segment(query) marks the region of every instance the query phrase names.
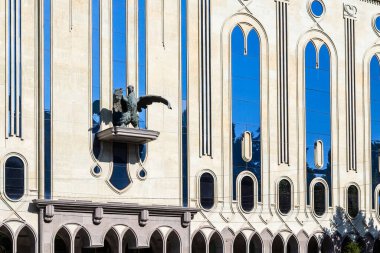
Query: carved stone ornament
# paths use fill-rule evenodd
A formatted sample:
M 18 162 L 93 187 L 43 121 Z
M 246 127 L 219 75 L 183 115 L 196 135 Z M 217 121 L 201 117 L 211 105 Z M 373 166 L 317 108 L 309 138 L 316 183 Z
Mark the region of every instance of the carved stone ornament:
M 140 226 L 144 227 L 147 223 L 149 219 L 149 211 L 147 210 L 143 210 L 140 212 L 139 221 Z
M 54 206 L 52 205 L 47 205 L 45 209 L 45 213 L 44 218 L 45 222 L 49 223 L 50 222 L 53 220 L 54 214 Z
M 356 19 L 357 15 L 357 7 L 356 7 L 352 5 L 344 4 L 344 17 L 347 18 L 351 18 Z
M 93 221 L 95 225 L 99 225 L 100 224 L 103 217 L 103 208 L 99 207 L 95 208 L 93 216 Z
M 183 215 L 182 222 L 182 226 L 185 228 L 189 226 L 192 219 L 192 214 L 189 212 L 185 212 Z

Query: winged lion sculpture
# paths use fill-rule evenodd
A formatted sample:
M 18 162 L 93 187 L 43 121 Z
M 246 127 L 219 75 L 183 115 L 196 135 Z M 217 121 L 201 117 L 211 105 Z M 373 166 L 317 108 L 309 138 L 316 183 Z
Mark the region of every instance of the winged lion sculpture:
M 122 88 L 114 90 L 113 99 L 113 126 L 122 126 L 127 127 L 130 123 L 135 128 L 139 128 L 139 116 L 138 112 L 140 112 L 145 109 L 150 105 L 154 103 L 161 103 L 165 105 L 170 109 L 172 109 L 170 102 L 166 99 L 160 96 L 151 95 L 143 96 L 137 98 L 133 86 L 129 85 L 127 88 L 127 97 L 123 97 L 123 90 Z

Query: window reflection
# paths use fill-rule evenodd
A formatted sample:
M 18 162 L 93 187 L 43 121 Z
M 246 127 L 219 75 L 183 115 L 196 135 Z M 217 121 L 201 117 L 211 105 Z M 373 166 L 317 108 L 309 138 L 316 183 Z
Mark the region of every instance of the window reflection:
M 358 201 L 358 190 L 356 186 L 352 185 L 348 188 L 347 195 L 347 205 L 348 213 L 350 217 L 355 218 L 358 214 L 359 210 Z
M 11 157 L 6 161 L 5 166 L 5 193 L 10 199 L 15 200 L 19 200 L 24 194 L 25 177 L 24 164 L 23 162 L 20 158 L 16 157 Z
M 324 185 L 320 182 L 319 182 L 314 185 L 314 189 L 313 195 L 314 201 L 313 205 L 314 211 L 316 215 L 321 216 L 325 213 L 326 209 L 326 190 Z
M 380 63 L 378 58 L 376 55 L 372 57 L 370 64 L 370 105 L 371 143 L 371 153 L 372 175 L 372 188 L 374 193 L 377 185 L 380 184 L 380 171 L 379 166 L 380 144 L 380 100 L 379 96 L 380 92 Z M 374 209 L 375 198 L 372 204 Z M 376 194 L 373 195 L 376 196 Z
M 244 43 L 245 37 L 240 27 L 236 26 L 233 31 L 231 36 L 232 54 L 232 127 L 233 176 L 233 196 L 236 200 L 236 177 L 243 171 L 250 171 L 255 174 L 259 184 L 258 201 L 261 201 L 260 185 L 261 183 L 261 152 L 260 119 L 260 41 L 257 33 L 253 28 L 249 33 L 247 39 L 247 48 Z M 242 153 L 241 142 L 244 131 L 250 131 L 252 140 L 252 158 L 250 162 L 245 162 L 242 157 Z
M 214 180 L 213 176 L 209 173 L 204 173 L 200 178 L 200 203 L 203 209 L 211 209 L 214 205 Z
M 305 52 L 305 108 L 306 130 L 306 156 L 307 184 L 308 188 L 307 201 L 310 205 L 310 183 L 315 178 L 324 178 L 330 187 L 331 183 L 331 105 L 331 95 L 330 91 L 331 75 L 331 67 L 330 54 L 329 50 L 325 44 L 317 49 L 313 42 L 310 41 L 307 45 Z M 318 140 L 322 144 L 323 152 L 315 152 L 314 148 Z M 316 166 L 316 160 L 323 161 L 322 166 Z
M 282 214 L 287 214 L 290 212 L 291 208 L 292 199 L 291 192 L 291 185 L 289 181 L 284 179 L 280 181 L 278 191 L 279 191 L 278 194 L 279 198 L 278 201 L 279 205 L 279 209 Z

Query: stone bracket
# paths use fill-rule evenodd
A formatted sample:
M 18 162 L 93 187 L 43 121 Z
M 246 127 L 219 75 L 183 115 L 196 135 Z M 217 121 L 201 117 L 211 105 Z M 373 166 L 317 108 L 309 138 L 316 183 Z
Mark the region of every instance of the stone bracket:
M 149 219 L 149 211 L 147 210 L 142 210 L 140 213 L 139 218 L 139 222 L 140 226 L 144 227 L 147 223 Z
M 95 225 L 99 225 L 100 224 L 103 217 L 103 208 L 99 207 L 95 208 L 93 215 L 93 222 Z

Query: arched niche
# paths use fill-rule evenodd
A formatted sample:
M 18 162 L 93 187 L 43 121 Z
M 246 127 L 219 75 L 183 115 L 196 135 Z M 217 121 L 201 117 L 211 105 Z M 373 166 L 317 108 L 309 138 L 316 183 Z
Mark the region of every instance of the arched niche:
M 206 240 L 202 232 L 198 231 L 194 236 L 192 240 L 191 247 L 191 252 L 194 253 L 206 253 Z
M 67 230 L 63 227 L 57 232 L 57 233 L 54 238 L 54 252 L 57 253 L 72 253 L 70 252 L 71 244 L 71 239 L 70 235 Z
M 233 252 L 235 253 L 246 252 L 246 249 L 247 245 L 246 240 L 242 233 L 239 233 L 236 237 L 234 241 L 233 248 Z
M 89 248 L 91 246 L 91 242 L 90 237 L 88 231 L 83 228 L 80 228 L 78 232 L 76 234 L 74 243 L 75 253 L 86 253 L 83 251 L 87 251 L 85 249 Z
M 164 253 L 163 250 L 163 238 L 161 234 L 157 229 L 152 235 L 150 239 L 150 252 L 153 253 Z
M 249 244 L 249 252 L 252 253 L 261 253 L 263 252 L 263 248 L 262 241 L 259 235 L 255 233 L 252 237 Z
M 272 253 L 284 253 L 284 241 L 282 237 L 278 234 L 274 239 L 272 242 Z
M 167 238 L 166 248 L 166 252 L 169 253 L 180 253 L 181 251 L 181 243 L 180 238 L 176 231 L 172 231 Z
M 308 244 L 308 251 L 306 252 L 311 253 L 319 253 L 319 245 L 317 239 L 316 240 L 315 236 L 312 236 L 309 241 Z
M 295 236 L 293 235 L 288 239 L 287 246 L 287 253 L 298 253 L 299 251 L 299 245 L 297 240 Z
M 321 248 L 321 253 L 333 253 L 334 251 L 334 245 L 332 240 L 331 237 L 326 235 L 323 239 L 322 241 Z
M 122 239 L 122 243 L 123 253 L 133 253 L 134 251 L 137 247 L 137 237 L 134 231 L 130 229 L 128 229 L 124 234 Z
M 13 240 L 12 235 L 10 231 L 7 227 L 3 226 L 1 226 L 0 229 L 0 252 L 3 253 L 12 253 L 13 251 Z
M 223 253 L 223 241 L 219 233 L 215 232 L 214 232 L 209 241 L 209 253 Z
M 31 229 L 27 226 L 24 226 L 18 234 L 17 239 L 17 252 L 30 253 L 36 253 L 36 239 L 35 235 Z

